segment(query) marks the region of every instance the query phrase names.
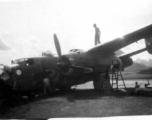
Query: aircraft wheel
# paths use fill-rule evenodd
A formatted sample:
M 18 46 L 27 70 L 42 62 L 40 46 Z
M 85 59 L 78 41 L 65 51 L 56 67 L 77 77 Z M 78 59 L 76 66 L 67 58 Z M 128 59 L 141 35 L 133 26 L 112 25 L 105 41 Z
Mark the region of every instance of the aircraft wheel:
M 110 92 L 111 90 L 111 86 L 109 82 L 109 81 L 102 77 L 101 78 L 95 79 L 93 82 L 94 87 L 95 91 L 105 93 L 106 92 Z
M 100 80 L 99 76 L 96 76 L 93 82 L 94 87 L 95 91 L 100 92 L 101 92 Z
M 100 77 L 100 84 L 101 90 L 100 88 L 101 92 L 110 92 L 111 90 L 111 83 L 110 85 L 109 81 L 102 77 L 101 79 Z

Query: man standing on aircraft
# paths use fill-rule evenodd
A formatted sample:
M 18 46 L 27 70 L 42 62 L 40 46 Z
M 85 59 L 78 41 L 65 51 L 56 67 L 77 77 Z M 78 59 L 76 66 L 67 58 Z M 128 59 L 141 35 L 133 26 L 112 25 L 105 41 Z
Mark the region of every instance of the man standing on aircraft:
M 98 28 L 96 24 L 93 25 L 93 26 L 95 29 L 95 45 L 100 44 L 100 35 L 101 33 L 99 28 Z

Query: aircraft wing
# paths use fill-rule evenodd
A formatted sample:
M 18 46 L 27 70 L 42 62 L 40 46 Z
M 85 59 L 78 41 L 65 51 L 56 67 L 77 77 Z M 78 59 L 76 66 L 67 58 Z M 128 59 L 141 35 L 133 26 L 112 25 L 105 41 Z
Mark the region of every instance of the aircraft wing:
M 117 38 L 112 41 L 106 43 L 95 47 L 89 50 L 88 49 L 88 53 L 95 54 L 112 53 L 113 53 L 118 50 L 122 48 L 127 46 L 128 45 L 133 43 L 141 39 L 148 38 L 152 36 L 152 24 L 150 25 L 149 25 L 145 27 L 130 33 L 125 35 L 121 38 Z
M 121 58 L 130 57 L 134 55 L 138 54 L 147 50 L 147 48 L 143 48 L 143 49 L 130 53 L 122 56 L 118 56 Z
M 115 50 L 115 55 L 118 56 L 119 56 L 125 53 L 121 50 L 117 50 L 116 52 Z
M 130 57 L 139 53 L 143 52 L 147 50 L 148 52 L 149 48 L 144 48 L 140 50 L 137 50 L 137 51 L 124 55 L 118 57 L 121 59 L 121 60 L 123 64 L 122 64 L 121 68 L 123 69 L 133 64 L 133 61 Z

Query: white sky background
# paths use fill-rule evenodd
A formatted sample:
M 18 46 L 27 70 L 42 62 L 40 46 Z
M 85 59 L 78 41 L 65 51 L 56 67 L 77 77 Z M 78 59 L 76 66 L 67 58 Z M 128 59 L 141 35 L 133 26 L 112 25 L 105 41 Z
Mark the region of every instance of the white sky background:
M 104 43 L 108 41 L 126 34 L 143 27 L 152 23 L 152 0 L 4 0 L 0 1 L 0 35 L 2 40 L 9 45 L 13 49 L 5 51 L 0 50 L 1 58 L 0 63 L 10 62 L 10 60 L 19 58 L 36 56 L 40 56 L 41 52 L 44 51 L 49 50 L 56 54 L 56 51 L 54 45 L 53 35 L 55 32 L 58 36 L 63 54 L 68 52 L 71 49 L 75 48 L 87 50 L 94 47 L 94 31 L 93 25 L 95 22 L 100 29 L 101 33 L 101 43 Z M 136 43 L 127 48 L 123 49 L 124 51 L 128 53 L 144 47 L 144 41 Z M 150 55 L 146 52 L 140 54 L 133 57 L 134 60 L 138 58 L 146 59 L 152 58 L 152 55 Z

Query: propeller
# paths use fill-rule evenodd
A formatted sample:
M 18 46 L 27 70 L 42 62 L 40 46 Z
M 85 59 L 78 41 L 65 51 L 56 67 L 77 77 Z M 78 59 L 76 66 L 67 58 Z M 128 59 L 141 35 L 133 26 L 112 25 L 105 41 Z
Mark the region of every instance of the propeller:
M 60 69 L 61 71 L 66 72 L 68 71 L 70 66 L 70 62 L 66 56 L 62 56 L 61 51 L 60 44 L 56 34 L 54 34 L 54 41 L 57 52 L 59 57 L 59 61 L 58 61 L 57 65 Z
M 89 73 L 93 71 L 92 68 L 82 67 L 80 66 L 70 65 L 70 60 L 65 56 L 63 55 L 62 57 L 61 51 L 60 44 L 56 34 L 54 34 L 54 41 L 57 52 L 59 57 L 59 61 L 58 61 L 57 65 L 60 69 L 62 72 L 63 73 L 68 75 L 69 73 L 70 75 L 75 71 L 77 71 L 77 73 L 84 72 L 85 73 Z
M 54 39 L 55 45 L 59 58 L 60 60 L 61 58 L 61 50 L 59 41 L 56 34 L 54 34 Z

